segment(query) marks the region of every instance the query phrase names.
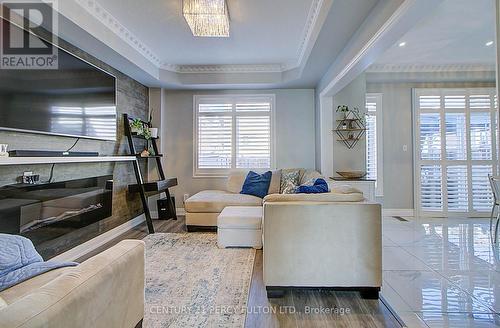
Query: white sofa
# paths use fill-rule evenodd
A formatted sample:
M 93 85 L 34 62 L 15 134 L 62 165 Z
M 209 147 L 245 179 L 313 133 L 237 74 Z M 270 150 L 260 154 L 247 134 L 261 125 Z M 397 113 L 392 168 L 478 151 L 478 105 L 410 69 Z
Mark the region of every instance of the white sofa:
M 350 201 L 346 199 L 336 202 L 330 193 L 317 195 L 272 195 L 264 198 L 263 240 L 264 268 L 264 281 L 269 297 L 280 297 L 286 288 L 295 287 L 318 287 L 361 291 L 363 298 L 377 298 L 382 282 L 382 246 L 381 205 L 365 201 Z
M 133 328 L 142 320 L 144 313 L 144 242 L 136 240 L 125 240 L 111 248 L 87 260 L 75 267 L 69 267 L 57 269 L 32 278 L 19 284 L 0 292 L 0 327 L 5 328 L 15 327 L 36 328 L 48 327 L 53 328 L 82 328 L 86 327 L 103 328 L 118 327 Z
M 241 189 L 249 170 L 235 170 L 230 173 L 227 179 L 226 190 L 208 190 L 202 191 L 192 196 L 185 201 L 186 223 L 189 232 L 201 228 L 213 228 L 217 227 L 217 218 L 224 208 L 228 206 L 263 206 L 263 200 L 255 196 L 240 194 Z M 279 194 L 280 188 L 281 170 L 274 170 L 269 189 L 269 194 Z M 301 169 L 300 180 L 301 184 L 310 179 L 322 176 L 317 171 Z
M 229 176 L 226 191 L 207 190 L 194 195 L 186 201 L 186 223 L 188 227 L 199 226 L 209 227 L 216 226 L 219 213 L 227 206 L 263 206 L 263 227 L 264 281 L 269 297 L 282 295 L 286 288 L 312 288 L 325 287 L 337 289 L 358 290 L 367 298 L 377 298 L 382 282 L 382 251 L 381 210 L 380 204 L 367 201 L 361 192 L 340 186 L 328 193 L 318 194 L 280 194 L 275 181 L 271 181 L 270 194 L 262 199 L 251 196 L 239 194 L 247 172 L 237 172 Z M 300 183 L 321 176 L 318 172 L 311 170 L 302 170 Z

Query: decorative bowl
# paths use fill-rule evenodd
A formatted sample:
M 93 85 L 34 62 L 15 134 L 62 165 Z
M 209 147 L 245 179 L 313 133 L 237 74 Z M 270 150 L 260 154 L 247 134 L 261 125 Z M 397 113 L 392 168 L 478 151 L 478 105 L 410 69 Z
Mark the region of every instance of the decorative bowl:
M 356 179 L 363 178 L 368 173 L 365 171 L 337 171 L 337 175 L 338 174 L 342 177 L 348 179 Z

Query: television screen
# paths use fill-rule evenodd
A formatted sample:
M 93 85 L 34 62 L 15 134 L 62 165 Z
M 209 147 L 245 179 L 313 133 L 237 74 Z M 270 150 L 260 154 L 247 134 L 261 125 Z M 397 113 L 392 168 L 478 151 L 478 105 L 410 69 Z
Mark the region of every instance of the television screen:
M 61 49 L 58 49 L 58 69 L 0 69 L 0 129 L 67 136 L 106 140 L 116 140 L 116 127 L 117 123 L 115 85 L 115 77 Z M 27 32 L 10 24 L 10 28 L 18 29 L 17 33 L 27 35 Z M 2 25 L 8 24 L 4 19 Z

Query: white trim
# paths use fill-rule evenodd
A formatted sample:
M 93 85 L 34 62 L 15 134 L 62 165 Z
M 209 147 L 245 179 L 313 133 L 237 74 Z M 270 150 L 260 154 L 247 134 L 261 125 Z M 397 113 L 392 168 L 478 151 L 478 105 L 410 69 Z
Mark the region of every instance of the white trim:
M 495 64 L 473 63 L 457 63 L 455 64 L 374 64 L 369 67 L 366 71 L 368 73 L 392 73 L 401 72 L 405 73 L 426 72 L 474 72 L 495 71 Z
M 209 169 L 199 170 L 198 167 L 198 114 L 198 109 L 199 99 L 206 98 L 216 98 L 223 99 L 234 104 L 235 101 L 240 98 L 255 98 L 259 97 L 268 98 L 271 100 L 271 110 L 269 114 L 270 118 L 271 136 L 271 167 L 266 169 L 276 169 L 276 95 L 270 93 L 268 94 L 217 94 L 193 95 L 193 174 L 192 178 L 226 178 L 230 171 L 239 169 L 235 167 L 224 169 Z M 233 120 L 232 128 L 233 140 L 235 140 L 236 127 L 235 120 L 236 116 L 235 107 L 230 114 L 232 116 Z M 233 148 L 232 155 L 232 165 L 236 164 L 236 152 Z M 261 113 L 249 114 L 252 115 L 264 115 Z M 265 170 L 262 168 L 255 168 L 255 170 Z M 253 168 L 244 168 L 248 170 Z
M 136 226 L 143 223 L 145 220 L 144 214 L 139 216 L 122 224 L 121 225 L 102 234 L 69 250 L 50 259 L 52 261 L 58 261 L 63 262 L 70 261 L 74 261 L 82 257 L 96 249 L 102 246 L 130 230 Z
M 383 137 L 383 93 L 367 93 L 365 98 L 372 97 L 376 99 L 376 115 L 375 113 L 376 121 L 376 127 L 377 149 L 377 166 L 376 189 L 375 193 L 377 197 L 383 197 L 384 195 L 383 183 L 384 179 L 384 174 L 383 167 L 384 157 L 383 146 L 384 142 Z
M 408 217 L 414 217 L 415 213 L 415 210 L 413 209 L 387 209 L 383 208 L 382 211 L 382 216 L 385 217 L 395 216 Z

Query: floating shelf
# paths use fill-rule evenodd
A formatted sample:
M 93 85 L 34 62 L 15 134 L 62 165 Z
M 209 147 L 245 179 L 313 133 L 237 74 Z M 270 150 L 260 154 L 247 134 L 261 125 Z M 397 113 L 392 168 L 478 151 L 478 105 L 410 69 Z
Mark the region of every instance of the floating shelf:
M 163 156 L 163 154 L 153 155 L 146 156 L 142 156 L 139 154 L 136 155 L 137 159 L 141 159 L 156 158 L 162 158 Z
M 65 156 L 60 157 L 0 157 L 0 166 L 15 165 L 25 165 L 48 164 L 80 163 L 112 162 L 129 161 L 135 161 L 137 157 L 133 156 L 101 156 L 79 157 L 77 156 L 73 157 Z
M 143 183 L 144 191 L 148 193 L 157 192 L 162 192 L 168 189 L 169 188 L 176 186 L 178 184 L 177 179 L 178 178 L 166 178 L 168 179 L 151 182 L 147 182 Z M 129 192 L 134 193 L 140 192 L 140 185 L 138 184 L 132 184 L 130 185 L 129 186 Z
M 143 135 L 133 134 L 132 133 L 132 137 L 135 138 L 146 140 L 156 140 L 160 138 L 156 137 L 154 138 L 152 137 L 148 139 L 146 139 Z
M 346 131 L 366 131 L 366 129 L 364 128 L 355 128 L 351 129 L 334 129 L 333 131 L 337 132 Z
M 332 130 L 337 134 L 337 141 L 343 142 L 346 147 L 351 149 L 357 145 L 358 141 L 362 138 L 366 131 L 366 127 L 358 111 L 349 111 L 346 116 L 352 116 L 350 117 L 344 117 L 343 119 L 339 119 L 335 120 L 338 122 L 336 129 Z

